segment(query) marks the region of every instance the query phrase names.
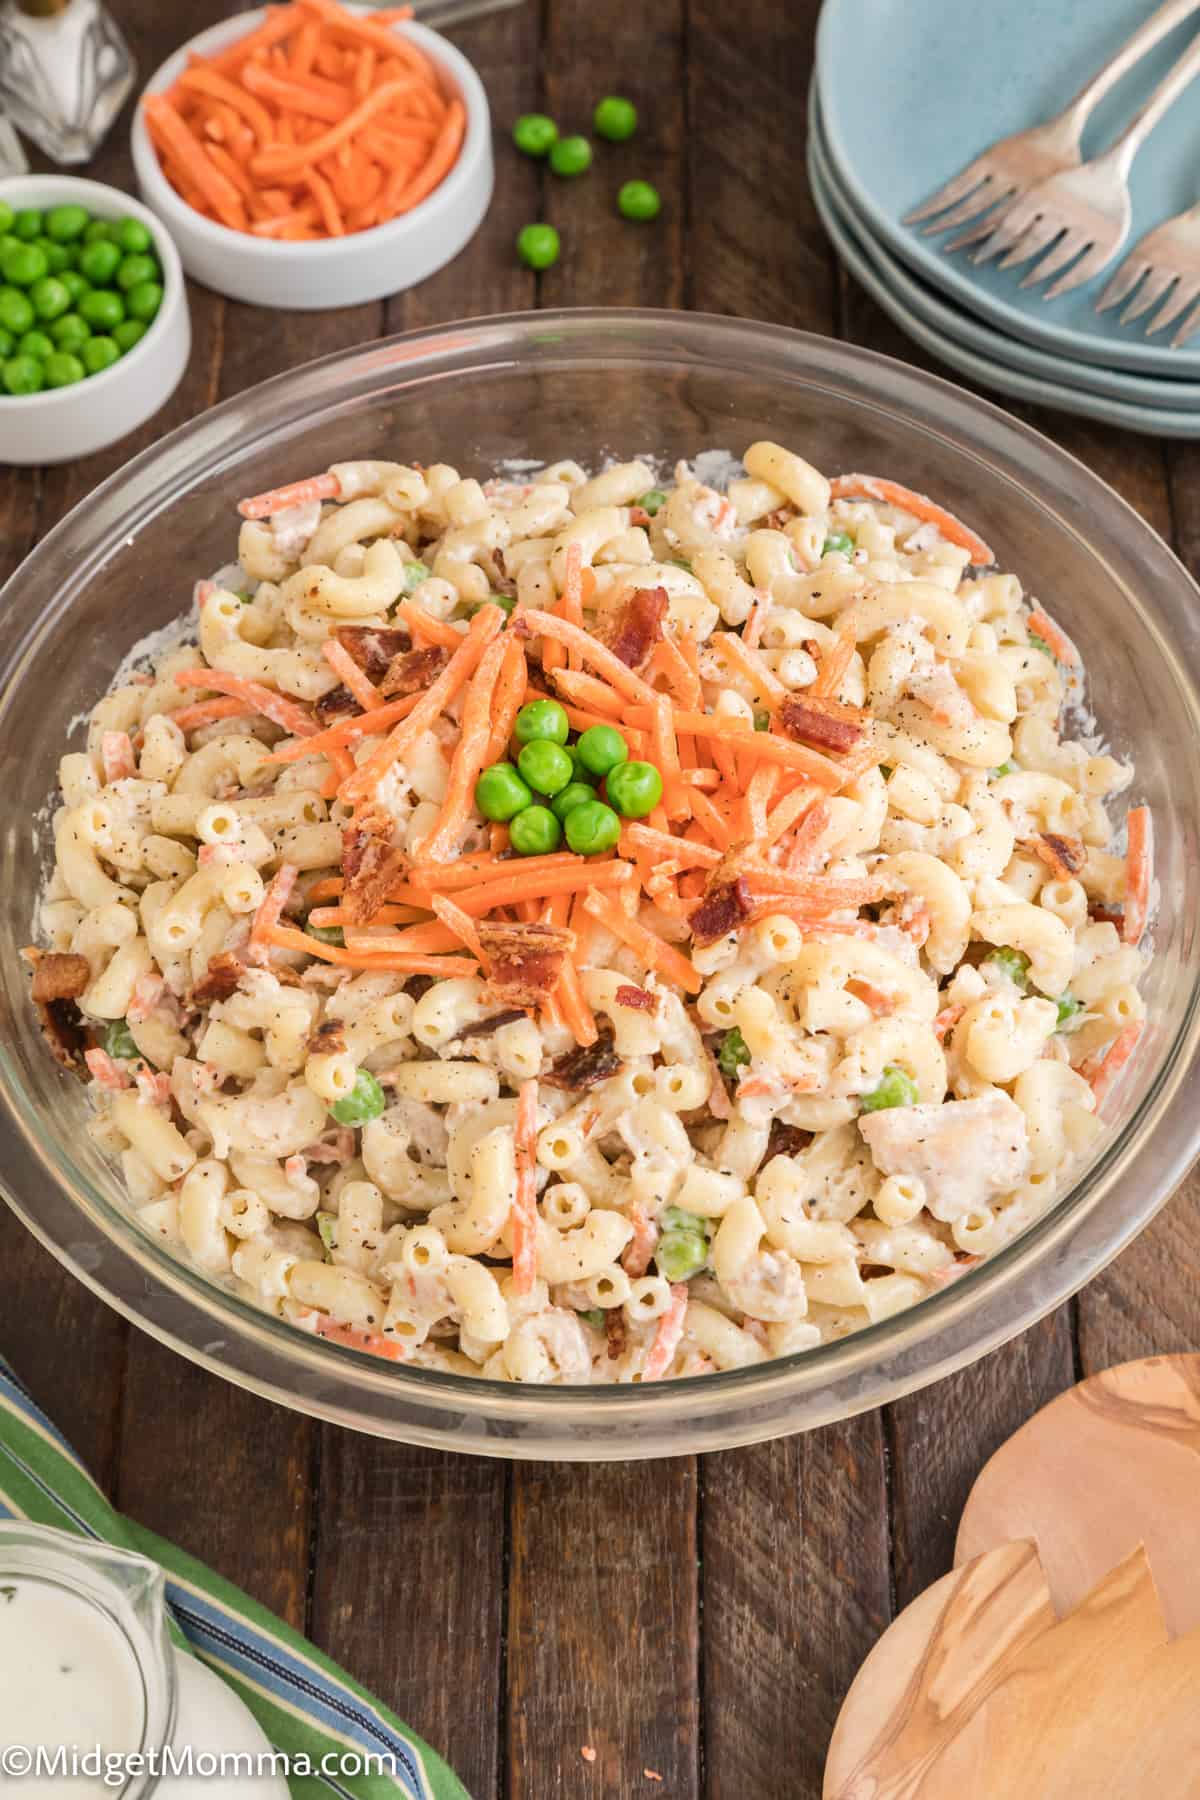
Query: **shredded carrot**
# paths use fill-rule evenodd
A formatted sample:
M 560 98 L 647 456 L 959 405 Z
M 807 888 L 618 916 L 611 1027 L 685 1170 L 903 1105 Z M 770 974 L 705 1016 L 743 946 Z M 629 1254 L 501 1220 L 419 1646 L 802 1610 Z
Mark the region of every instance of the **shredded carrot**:
M 384 188 L 383 209 L 389 216 L 400 216 L 410 211 L 423 200 L 443 181 L 458 158 L 465 135 L 466 115 L 461 101 L 455 100 L 449 108 L 438 135 L 423 166 L 412 175 L 396 195 L 392 191 L 394 179 Z
M 461 951 L 464 941 L 461 935 L 439 916 L 433 920 L 419 920 L 411 923 L 401 930 L 387 930 L 386 914 L 404 914 L 412 909 L 384 906 L 367 925 L 347 919 L 339 910 L 336 922 L 342 926 L 347 949 L 369 956 L 395 952 L 418 952 L 432 954 Z
M 658 641 L 653 653 L 652 668 L 661 672 L 671 688 L 678 705 L 698 710 L 703 708 L 703 699 L 700 681 L 678 644 L 669 634 Z
M 338 966 L 383 972 L 410 973 L 428 973 L 440 977 L 478 976 L 479 967 L 473 959 L 408 952 L 385 951 L 378 954 L 366 954 L 323 942 L 300 930 L 279 925 L 270 929 L 269 938 L 271 943 Z
M 735 634 L 719 632 L 712 635 L 711 646 L 739 673 L 749 682 L 756 695 L 772 709 L 777 708 L 787 696 L 789 691 L 756 651 Z
M 742 641 L 749 649 L 757 649 L 760 643 L 770 605 L 770 595 L 766 589 L 756 587 L 751 610 L 743 626 Z
M 474 920 L 462 907 L 447 897 L 434 894 L 431 900 L 432 908 L 438 918 L 451 932 L 458 943 L 465 944 L 486 972 L 489 967 L 489 960 L 483 948 Z
M 287 763 L 318 754 L 329 755 L 335 749 L 350 749 L 366 736 L 380 735 L 390 727 L 409 717 L 423 697 L 418 693 L 384 704 L 372 712 L 348 717 L 297 744 L 282 746 L 264 759 L 269 762 Z
M 701 790 L 695 789 L 689 794 L 693 817 L 707 832 L 714 844 L 726 847 L 732 842 L 733 828 L 709 796 Z
M 1030 613 L 1027 621 L 1028 629 L 1039 638 L 1059 661 L 1070 666 L 1079 666 L 1081 659 L 1079 651 L 1058 625 L 1039 606 Z
M 336 476 L 327 473 L 294 482 L 279 488 L 239 501 L 237 509 L 242 518 L 257 520 L 269 517 L 298 505 L 314 500 L 337 499 L 340 495 L 340 484 Z
M 537 1260 L 536 1251 L 537 1216 L 536 1207 L 536 1154 L 538 1081 L 534 1079 L 522 1083 L 519 1089 L 514 1129 L 516 1180 L 510 1223 L 512 1250 L 513 1289 L 519 1295 L 531 1293 L 536 1279 Z
M 269 113 L 254 96 L 243 91 L 236 83 L 196 61 L 179 78 L 178 85 L 180 89 L 204 94 L 221 101 L 248 124 L 261 145 L 270 142 L 273 136 L 273 122 Z
M 261 684 L 217 669 L 199 667 L 176 672 L 174 678 L 178 686 L 185 687 L 209 688 L 238 700 L 254 711 L 260 713 L 294 736 L 313 737 L 319 729 L 309 712 L 294 701 Z
M 826 800 L 818 799 L 814 805 L 808 797 L 812 790 L 804 790 L 801 795 L 807 807 L 796 829 L 788 850 L 785 868 L 793 875 L 811 872 L 820 859 L 820 841 L 829 827 L 831 815 Z
M 564 644 L 569 649 L 573 649 L 614 688 L 628 699 L 652 707 L 655 697 L 655 690 L 590 633 L 550 613 L 537 609 L 525 609 L 513 617 L 514 628 L 524 635 L 538 635 Z
M 855 622 L 851 614 L 847 613 L 843 617 L 839 625 L 835 642 L 823 658 L 816 678 L 806 692 L 812 696 L 835 698 L 855 653 L 857 640 Z
M 407 625 L 414 638 L 420 638 L 430 644 L 455 650 L 463 643 L 463 634 L 452 625 L 435 618 L 409 598 L 400 601 L 394 609 L 394 618 L 399 624 Z
M 491 732 L 494 694 L 508 642 L 498 635 L 486 648 L 466 689 L 458 743 L 452 758 L 446 791 L 436 825 L 422 845 L 422 857 L 433 863 L 443 862 L 455 855 L 470 824 L 472 803 L 476 784 L 485 765 Z
M 952 514 L 925 496 L 889 479 L 857 474 L 848 474 L 834 478 L 830 485 L 832 499 L 865 498 L 896 506 L 923 521 L 934 524 L 944 539 L 970 552 L 972 565 L 989 567 L 996 559 L 986 543 Z
M 668 820 L 676 821 L 690 817 L 690 802 L 682 781 L 682 772 L 673 719 L 673 708 L 667 695 L 658 695 L 654 704 L 653 743 L 656 763 L 663 782 L 663 804 Z
M 299 871 L 293 866 L 283 862 L 273 877 L 255 914 L 246 951 L 246 960 L 261 966 L 269 965 L 269 948 L 272 941 L 270 934 L 279 922 L 284 908 L 295 886 Z
M 516 637 L 510 634 L 506 642 L 505 653 L 493 698 L 492 726 L 485 757 L 485 766 L 503 759 L 514 728 L 516 716 L 523 703 L 527 681 L 527 666 L 524 648 Z
M 169 150 L 173 160 L 182 169 L 220 221 L 236 229 L 245 229 L 246 217 L 241 197 L 231 182 L 210 162 L 190 128 L 171 103 L 163 95 L 149 95 L 142 101 L 147 129 L 156 148 Z
M 552 671 L 553 684 L 566 698 L 584 706 L 610 720 L 619 720 L 628 706 L 628 700 L 606 683 L 597 678 L 582 672 L 571 671 L 560 667 Z
M 841 766 L 817 752 L 772 733 L 743 728 L 728 717 L 677 709 L 673 712 L 676 730 L 713 740 L 714 753 L 738 751 L 750 757 L 777 762 L 806 776 L 831 791 L 842 787 L 845 777 Z M 653 715 L 649 708 L 637 704 L 629 710 L 628 719 L 636 728 L 653 724 Z
M 745 819 L 745 836 L 754 843 L 766 837 L 768 808 L 779 778 L 780 771 L 778 765 L 761 762 L 754 770 L 746 786 L 743 800 Z
M 586 894 L 583 901 L 584 909 L 634 951 L 647 967 L 656 971 L 669 981 L 689 992 L 698 992 L 704 983 L 691 962 L 678 951 L 627 915 L 619 903 L 593 886 Z
M 322 654 L 330 666 L 364 711 L 375 711 L 384 704 L 377 688 L 336 638 L 327 638 L 321 645 Z
M 423 861 L 412 864 L 408 872 L 408 881 L 413 887 L 448 892 L 474 887 L 491 880 L 509 881 L 516 870 L 523 875 L 541 874 L 548 871 L 585 866 L 583 857 L 569 852 L 555 852 L 518 859 L 480 853 L 461 857 L 449 864 L 431 863 Z
M 329 1314 L 318 1314 L 315 1330 L 316 1335 L 326 1340 L 382 1359 L 397 1362 L 405 1359 L 404 1346 L 395 1338 L 338 1323 Z
M 672 1285 L 670 1305 L 660 1317 L 655 1337 L 642 1370 L 642 1381 L 660 1380 L 668 1371 L 683 1333 L 688 1303 L 688 1288 L 685 1282 Z
M 1144 1029 L 1144 1021 L 1139 1020 L 1126 1026 L 1121 1030 L 1103 1055 L 1086 1059 L 1077 1072 L 1088 1081 L 1095 1095 L 1098 1108 L 1102 1105 L 1136 1046 Z
M 962 1017 L 966 1009 L 964 1004 L 955 1004 L 942 1009 L 936 1016 L 934 1022 L 934 1032 L 939 1042 L 943 1042 Z
M 624 861 L 613 860 L 602 863 L 586 863 L 583 867 L 544 871 L 540 873 L 518 872 L 503 880 L 493 881 L 477 888 L 464 890 L 459 893 L 459 904 L 474 917 L 483 916 L 502 906 L 508 906 L 526 898 L 541 899 L 564 893 L 572 893 L 586 889 L 589 884 L 597 888 L 621 887 L 634 884 L 634 870 Z
M 583 991 L 576 962 L 569 952 L 564 958 L 561 974 L 554 995 L 562 1022 L 581 1047 L 588 1047 L 599 1039 L 596 1023 Z M 572 897 L 565 894 L 552 897 L 548 906 L 549 923 L 568 928 Z
M 639 851 L 649 852 L 661 859 L 668 858 L 685 867 L 712 868 L 721 860 L 721 852 L 697 842 L 662 832 L 638 822 L 631 822 L 626 828 L 622 838 L 628 837 L 633 847 L 628 854 L 635 855 Z M 627 854 L 622 843 L 622 854 Z
M 628 1216 L 634 1227 L 634 1235 L 628 1244 L 621 1259 L 621 1267 L 633 1280 L 646 1275 L 659 1237 L 658 1227 L 649 1217 L 645 1204 L 637 1199 L 629 1207 Z
M 1148 919 L 1153 869 L 1153 830 L 1150 809 L 1144 805 L 1129 810 L 1127 817 L 1126 888 L 1121 936 L 1127 944 L 1137 945 L 1141 941 Z

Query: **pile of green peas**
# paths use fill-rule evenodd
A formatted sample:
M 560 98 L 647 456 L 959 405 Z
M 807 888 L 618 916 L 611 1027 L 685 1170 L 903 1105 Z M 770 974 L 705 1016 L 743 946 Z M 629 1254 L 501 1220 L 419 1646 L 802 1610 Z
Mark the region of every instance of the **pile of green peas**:
M 68 202 L 45 210 L 30 207 L 16 210 L 0 200 L 0 391 L 15 397 L 72 385 L 109 368 L 138 343 L 159 311 L 163 296 L 163 276 L 151 232 L 140 220 L 130 217 L 113 220 L 96 219 L 82 206 Z
M 590 726 L 571 744 L 567 713 L 557 701 L 539 698 L 524 705 L 515 719 L 514 736 L 520 748 L 515 762 L 498 762 L 482 772 L 475 789 L 475 803 L 485 819 L 508 824 L 512 848 L 523 856 L 546 854 L 558 849 L 565 835 L 568 848 L 578 855 L 598 855 L 616 847 L 623 818 L 644 818 L 661 802 L 663 788 L 661 773 L 652 763 L 630 760 L 627 740 L 614 726 Z M 600 799 L 596 784 L 603 780 L 606 799 Z
M 519 116 L 512 129 L 515 148 L 531 158 L 546 159 L 552 172 L 563 179 L 574 178 L 588 171 L 594 158 L 590 141 L 580 134 L 561 136 L 556 122 L 546 114 L 534 113 Z M 593 127 L 599 136 L 613 142 L 625 142 L 635 134 L 639 118 L 634 103 L 620 95 L 607 95 L 598 102 L 593 112 Z M 559 234 L 552 226 L 540 222 L 525 226 L 517 236 L 518 257 L 530 268 L 544 271 L 557 261 L 560 248 Z M 636 221 L 652 221 L 661 210 L 661 198 L 651 183 L 637 179 L 624 182 L 617 194 L 617 211 L 625 218 Z

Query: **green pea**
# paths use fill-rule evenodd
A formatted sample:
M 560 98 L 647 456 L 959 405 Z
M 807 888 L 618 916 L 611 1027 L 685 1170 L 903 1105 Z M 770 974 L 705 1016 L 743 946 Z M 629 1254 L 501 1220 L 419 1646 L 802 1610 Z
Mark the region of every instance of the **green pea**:
M 87 340 L 81 345 L 79 353 L 89 375 L 99 374 L 119 360 L 121 352 L 114 339 L 107 335 L 97 335 Z
M 598 1308 L 580 1311 L 577 1316 L 597 1330 L 603 1330 L 605 1326 L 605 1310 Z
M 11 232 L 11 228 L 15 217 L 13 210 L 6 202 L 0 200 L 0 237 Z
M 326 1251 L 331 1252 L 337 1247 L 338 1237 L 338 1218 L 335 1214 L 321 1210 L 315 1216 L 318 1233 Z
M 849 557 L 853 552 L 855 547 L 853 538 L 843 531 L 839 531 L 828 534 L 824 541 L 821 553 L 822 557 L 832 554 L 836 554 Z
M 68 291 L 72 305 L 75 305 L 83 294 L 89 291 L 89 284 L 83 276 L 75 269 L 67 269 L 62 272 L 59 278 L 63 285 Z
M 663 505 L 665 505 L 668 497 L 664 491 L 657 489 L 651 489 L 641 496 L 636 503 L 640 507 L 652 517 L 656 515 Z
M 34 322 L 35 314 L 27 295 L 17 288 L 10 286 L 0 286 L 0 325 L 16 336 L 31 328 Z
M 1005 762 L 992 771 L 992 777 L 998 779 L 1003 778 L 1016 772 L 1016 765 L 1010 760 L 1006 760 Z
M 6 359 L 13 353 L 16 341 L 11 333 L 0 327 L 0 361 Z
M 637 110 L 632 102 L 622 96 L 608 95 L 598 102 L 593 115 L 594 128 L 598 134 L 609 141 L 618 142 L 627 140 L 633 136 L 637 128 L 638 118 Z
M 586 783 L 571 779 L 568 785 L 555 795 L 551 802 L 551 809 L 560 821 L 565 821 L 567 814 L 579 806 L 596 800 L 595 790 Z
M 332 1104 L 329 1109 L 331 1115 L 338 1124 L 346 1126 L 361 1126 L 378 1117 L 384 1112 L 386 1105 L 384 1090 L 371 1072 L 359 1067 L 354 1085 L 350 1093 Z
M 38 318 L 44 322 L 51 322 L 66 313 L 70 308 L 72 303 L 70 291 L 58 276 L 48 275 L 33 284 L 29 291 L 29 297 Z
M 123 291 L 127 291 L 143 282 L 158 280 L 160 272 L 157 262 L 153 257 L 141 254 L 126 255 L 117 269 L 115 279 L 117 287 Z
M 659 1273 L 671 1283 L 689 1280 L 707 1264 L 710 1245 L 709 1228 L 702 1216 L 690 1214 L 678 1207 L 667 1207 L 659 1217 L 660 1234 L 655 1249 L 655 1262 Z
M 92 220 L 86 228 L 83 234 L 83 243 L 88 244 L 113 241 L 113 228 L 110 222 L 102 220 Z
M 688 559 L 672 558 L 669 561 L 671 565 L 679 568 L 690 574 L 693 572 L 691 563 Z
M 754 728 L 756 732 L 766 732 L 770 729 L 771 719 L 770 712 L 763 710 L 759 710 L 754 713 Z
M 306 933 L 321 942 L 337 946 L 344 946 L 344 933 L 342 927 L 320 927 L 308 922 L 305 926 Z
M 1031 959 L 1025 954 L 1009 946 L 1004 946 L 994 951 L 985 959 L 985 963 L 993 967 L 1023 992 L 1028 990 L 1028 973 Z
M 548 269 L 558 260 L 560 249 L 559 233 L 551 226 L 541 222 L 525 225 L 518 234 L 516 245 L 519 259 L 536 272 Z
M 642 818 L 649 814 L 662 800 L 663 786 L 661 774 L 654 765 L 641 761 L 626 761 L 612 770 L 605 779 L 609 800 L 619 813 L 626 818 Z
M 578 740 L 578 754 L 584 768 L 597 777 L 605 777 L 620 764 L 628 760 L 628 746 L 622 734 L 612 726 L 593 726 L 586 729 Z
M 1048 644 L 1036 633 L 1030 632 L 1028 636 L 1028 647 L 1038 650 L 1057 664 L 1057 657 Z
M 72 203 L 66 203 L 50 208 L 45 217 L 45 231 L 49 238 L 60 243 L 68 243 L 81 237 L 86 230 L 89 222 L 89 215 L 82 206 Z
M 37 209 L 18 209 L 12 223 L 12 231 L 20 239 L 29 242 L 44 234 L 43 213 Z
M 565 745 L 566 750 L 572 761 L 573 769 L 572 782 L 578 784 L 584 784 L 594 788 L 598 778 L 584 764 L 580 755 L 578 743 Z
M 148 327 L 139 319 L 126 319 L 112 331 L 112 336 L 124 355 L 134 348 L 145 334 Z
M 131 317 L 148 324 L 156 315 L 163 299 L 163 288 L 160 282 L 148 280 L 137 284 L 127 292 L 125 300 L 126 309 Z
M 1072 1019 L 1083 1010 L 1083 1004 L 1068 992 L 1057 1000 L 1057 1030 L 1063 1030 Z
M 45 383 L 44 364 L 35 357 L 27 355 L 16 355 L 4 363 L 2 373 L 4 387 L 10 395 L 16 396 L 33 394 L 41 390 Z
M 512 848 L 522 855 L 548 854 L 556 850 L 561 842 L 563 827 L 549 808 L 541 805 L 531 805 L 526 807 L 511 820 L 509 829 Z
M 128 255 L 145 254 L 153 250 L 153 238 L 149 228 L 138 219 L 131 217 L 126 217 L 116 222 L 113 230 L 114 240 L 122 251 Z
M 516 148 L 529 157 L 540 158 L 547 155 L 558 139 L 558 129 L 554 121 L 546 115 L 537 113 L 521 115 L 515 122 L 512 135 Z
M 518 743 L 525 745 L 537 740 L 546 740 L 560 746 L 565 743 L 569 732 L 569 725 L 566 712 L 558 702 L 547 699 L 538 699 L 524 705 L 516 716 L 514 734 Z
M 554 173 L 563 178 L 574 178 L 584 173 L 590 167 L 593 155 L 590 143 L 581 134 L 558 139 L 549 151 L 549 166 Z
M 67 312 L 50 325 L 49 334 L 59 349 L 74 352 L 91 334 L 91 329 L 78 312 Z
M 517 766 L 521 777 L 534 792 L 550 796 L 556 795 L 568 785 L 571 779 L 572 767 L 570 759 L 564 750 L 557 744 L 544 739 L 536 739 L 525 744 L 519 753 Z
M 52 388 L 60 388 L 76 384 L 84 379 L 86 372 L 83 363 L 79 357 L 68 351 L 59 349 L 45 359 L 44 366 L 46 385 Z
M 429 568 L 424 562 L 417 560 L 404 563 L 405 591 L 406 595 L 411 595 L 419 584 L 429 578 L 431 572 Z
M 471 616 L 478 612 L 483 606 L 488 605 L 498 606 L 506 615 L 510 615 L 515 610 L 516 602 L 512 596 L 499 593 L 491 593 L 486 600 L 475 603 L 470 609 Z
M 573 808 L 565 815 L 564 828 L 569 849 L 577 854 L 588 855 L 600 854 L 615 847 L 620 837 L 620 821 L 612 808 L 593 798 Z
M 656 189 L 649 183 L 641 180 L 634 180 L 624 183 L 619 190 L 617 202 L 619 212 L 628 219 L 638 221 L 652 221 L 661 211 L 661 198 Z
M 475 789 L 475 804 L 484 818 L 501 823 L 508 822 L 532 803 L 532 793 L 511 763 L 503 762 L 492 765 L 481 773 Z
M 109 289 L 98 288 L 85 293 L 78 302 L 77 311 L 89 326 L 103 332 L 110 332 L 125 319 L 125 304 L 120 295 Z
M 106 238 L 92 241 L 81 251 L 78 262 L 79 271 L 91 283 L 97 286 L 103 286 L 112 280 L 122 260 L 120 249 Z
M 860 1109 L 864 1112 L 870 1112 L 915 1104 L 918 1098 L 918 1088 L 911 1076 L 894 1064 L 886 1064 L 879 1084 L 873 1092 L 862 1097 Z
M 44 252 L 33 242 L 17 244 L 0 255 L 0 274 L 5 282 L 19 287 L 28 288 L 48 274 L 48 264 Z
M 59 274 L 70 265 L 70 254 L 66 247 L 48 238 L 41 238 L 36 240 L 33 247 L 41 251 L 46 259 L 47 269 L 50 274 Z
M 18 354 L 35 356 L 42 360 L 54 353 L 55 346 L 47 334 L 37 329 L 33 329 L 22 335 L 16 347 Z
M 140 1053 L 126 1019 L 121 1018 L 110 1023 L 105 1032 L 103 1047 L 107 1054 L 115 1060 L 135 1060 L 140 1058 Z
M 749 1064 L 751 1060 L 751 1053 L 739 1028 L 734 1027 L 724 1035 L 717 1056 L 718 1067 L 723 1075 L 732 1080 L 736 1079 L 739 1069 Z

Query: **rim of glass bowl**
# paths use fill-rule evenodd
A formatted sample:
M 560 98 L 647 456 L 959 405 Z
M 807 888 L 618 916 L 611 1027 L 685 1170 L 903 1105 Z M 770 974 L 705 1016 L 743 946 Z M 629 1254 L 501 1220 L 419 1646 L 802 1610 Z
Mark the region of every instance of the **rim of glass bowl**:
M 64 1172 L 58 1145 L 43 1144 L 14 1092 L 14 1068 L 0 1045 L 0 1188 L 16 1213 L 58 1260 L 130 1321 L 213 1372 L 266 1397 L 336 1423 L 404 1441 L 512 1458 L 579 1460 L 633 1459 L 730 1447 L 828 1423 L 901 1396 L 981 1356 L 1032 1324 L 1098 1272 L 1149 1221 L 1186 1173 L 1200 1146 L 1200 1081 L 1194 1053 L 1200 1040 L 1200 980 L 1194 979 L 1182 1021 L 1137 1111 L 1054 1206 L 1008 1246 L 938 1294 L 844 1339 L 745 1369 L 646 1386 L 532 1387 L 404 1367 L 310 1337 L 214 1285 L 148 1236 L 85 1177 Z M 609 363 L 708 364 L 759 376 L 790 370 L 945 441 L 959 456 L 1037 496 L 1058 530 L 1083 542 L 1083 534 L 1047 495 L 1085 515 L 1101 500 L 1112 568 L 1183 695 L 1200 741 L 1198 685 L 1174 645 L 1188 643 L 1187 612 L 1200 604 L 1200 590 L 1150 527 L 1086 467 L 1036 431 L 949 383 L 867 350 L 776 326 L 705 315 L 643 310 L 564 309 L 496 316 L 410 332 L 326 357 L 234 397 L 169 435 L 108 479 L 49 533 L 5 588 L 13 618 L 33 618 L 0 661 L 0 693 L 6 695 L 47 624 L 71 604 L 57 569 L 70 566 L 72 592 L 201 470 L 210 482 L 247 451 L 314 411 L 347 407 L 412 375 L 445 378 L 517 362 L 592 369 Z M 1146 616 L 1143 595 L 1152 595 L 1161 619 Z

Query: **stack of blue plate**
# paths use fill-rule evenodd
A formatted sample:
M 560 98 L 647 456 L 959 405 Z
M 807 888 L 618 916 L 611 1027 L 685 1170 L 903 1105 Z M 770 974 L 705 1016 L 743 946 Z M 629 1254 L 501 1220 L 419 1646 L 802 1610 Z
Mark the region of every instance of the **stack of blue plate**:
M 907 335 L 972 380 L 1000 392 L 1136 430 L 1180 438 L 1200 437 L 1200 333 L 1177 350 L 1169 346 L 1170 330 L 1149 340 L 1142 334 L 1152 312 L 1123 327 L 1117 312 L 1095 313 L 1095 302 L 1124 251 L 1096 279 L 1053 301 L 1018 285 L 1025 268 L 975 267 L 965 252 L 947 256 L 942 239 L 900 221 L 992 142 L 1055 114 L 1146 17 L 1152 0 L 984 0 L 826 0 L 821 19 L 810 118 L 808 165 L 813 196 L 832 241 L 852 273 Z M 1150 228 L 1200 200 L 1200 87 L 1197 81 L 1165 116 L 1134 162 L 1131 184 L 1135 220 L 1126 251 Z M 1198 13 L 1130 71 L 1092 115 L 1083 145 L 1089 157 L 1108 145 L 1200 28 Z

